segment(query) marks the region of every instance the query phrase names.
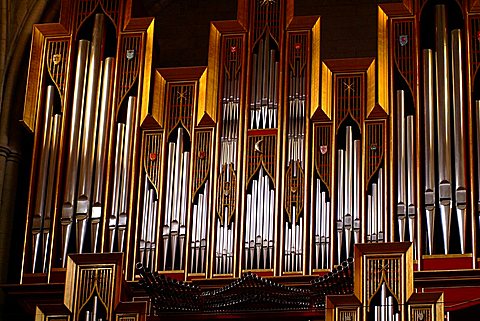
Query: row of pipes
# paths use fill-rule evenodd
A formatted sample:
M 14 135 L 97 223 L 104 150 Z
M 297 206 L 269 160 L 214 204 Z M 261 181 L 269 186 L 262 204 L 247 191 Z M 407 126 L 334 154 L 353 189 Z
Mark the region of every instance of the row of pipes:
M 435 9 L 436 49 L 423 49 L 423 83 L 425 166 L 424 206 L 428 254 L 433 254 L 435 241 L 435 217 L 440 216 L 444 254 L 450 253 L 450 230 L 452 215 L 456 214 L 460 252 L 465 253 L 467 189 L 466 185 L 462 45 L 460 29 L 452 30 L 448 44 L 445 5 L 437 5 Z M 102 46 L 105 36 L 105 15 L 96 14 L 91 40 L 79 40 L 68 145 L 65 191 L 60 222 L 62 227 L 62 265 L 69 250 L 72 226 L 76 227 L 76 251 L 81 254 L 85 249 L 85 239 L 88 229 L 91 237 L 89 252 L 97 252 L 99 245 L 99 226 L 105 206 L 103 192 L 107 152 L 107 131 L 111 109 L 114 66 L 114 57 L 103 58 Z M 168 143 L 165 213 L 162 228 L 164 270 L 182 268 L 186 231 L 188 171 L 191 153 L 185 148 L 185 129 L 179 126 L 176 130 L 176 140 Z M 55 86 L 46 86 L 44 132 L 41 143 L 37 188 L 32 226 L 33 248 L 33 270 L 45 269 L 49 239 L 60 129 L 62 115 L 54 113 Z M 338 259 L 352 255 L 352 232 L 354 242 L 360 242 L 360 200 L 361 140 L 354 140 L 351 126 L 346 126 L 345 149 L 337 150 L 338 186 L 336 214 L 337 250 Z M 405 92 L 399 89 L 396 93 L 397 159 L 397 186 L 396 210 L 399 240 L 416 242 L 417 207 L 415 193 L 415 148 L 414 117 L 405 112 Z M 261 166 L 257 178 L 253 179 L 246 199 L 245 228 L 245 269 L 271 268 L 273 260 L 274 192 L 271 179 Z M 125 121 L 116 123 L 116 140 L 112 210 L 108 217 L 109 251 L 123 251 L 128 215 L 127 202 L 135 119 L 136 97 L 129 96 Z M 259 40 L 258 53 L 253 54 L 253 65 L 250 114 L 250 129 L 276 128 L 277 109 L 276 90 L 278 67 L 275 49 L 269 49 L 270 39 Z M 300 67 L 295 64 L 295 71 L 290 76 L 289 110 L 287 144 L 289 163 L 298 161 L 304 165 L 305 105 L 304 80 L 300 75 Z M 221 165 L 236 168 L 239 115 L 239 89 L 232 82 L 227 88 L 223 101 L 223 127 L 221 141 Z M 314 215 L 315 268 L 325 268 L 330 264 L 329 257 L 331 205 L 317 178 Z M 207 236 L 208 182 L 193 206 L 191 249 L 191 271 L 204 272 L 205 250 Z M 366 242 L 381 242 L 385 240 L 383 168 L 380 168 L 367 196 Z M 140 245 L 141 260 L 153 263 L 156 245 L 155 234 L 158 218 L 158 196 L 154 188 L 146 181 Z M 216 273 L 232 273 L 234 221 L 229 224 L 225 218 L 216 222 Z M 285 223 L 285 267 L 287 271 L 301 270 L 304 218 Z M 480 110 L 476 121 L 480 124 Z

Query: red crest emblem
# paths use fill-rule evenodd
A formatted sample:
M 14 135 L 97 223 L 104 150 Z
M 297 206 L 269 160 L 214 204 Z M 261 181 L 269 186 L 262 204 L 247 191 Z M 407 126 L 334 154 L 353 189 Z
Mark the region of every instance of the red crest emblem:
M 232 53 L 236 53 L 237 51 L 237 47 L 235 46 L 231 46 L 230 49 L 231 54 Z
M 157 157 L 157 153 L 152 152 L 152 153 L 149 154 L 149 159 L 152 161 L 156 161 Z
M 204 151 L 199 151 L 198 154 L 199 159 L 205 159 L 206 157 L 206 152 Z
M 408 42 L 408 35 L 400 35 L 399 38 L 399 42 L 401 46 L 405 46 Z
M 320 151 L 322 155 L 325 155 L 326 154 L 328 150 L 327 145 L 321 145 L 320 147 Z
M 294 47 L 296 50 L 300 50 L 301 48 L 301 43 L 295 43 Z

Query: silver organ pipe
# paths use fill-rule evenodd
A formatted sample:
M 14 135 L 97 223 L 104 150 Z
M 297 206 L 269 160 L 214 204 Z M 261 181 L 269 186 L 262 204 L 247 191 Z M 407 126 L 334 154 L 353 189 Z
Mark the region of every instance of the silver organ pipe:
M 405 168 L 406 168 L 405 135 L 404 102 L 404 90 L 397 90 L 396 103 L 397 110 L 396 114 L 397 120 L 397 188 L 397 216 L 400 242 L 405 241 L 406 214 L 407 216 L 406 207 L 406 193 Z
M 344 150 L 337 150 L 338 160 L 337 162 L 338 166 L 338 173 L 337 204 L 337 251 L 338 257 L 337 261 L 341 263 L 341 257 L 343 241 L 344 220 Z
M 51 136 L 49 168 L 48 169 L 49 175 L 47 181 L 47 186 L 45 207 L 43 224 L 42 228 L 43 236 L 43 246 L 42 250 L 43 266 L 43 271 L 47 272 L 47 261 L 48 249 L 50 242 L 51 216 L 54 211 L 55 176 L 55 171 L 57 166 L 59 151 L 60 140 L 61 120 L 62 116 L 56 113 L 53 117 L 53 123 Z
M 188 198 L 187 191 L 190 162 L 190 152 L 186 150 L 184 141 L 189 138 L 185 135 L 183 126 L 176 129 L 176 138 L 175 142 L 170 142 L 168 146 L 168 158 L 166 184 L 166 208 L 162 232 L 163 242 L 163 270 L 167 270 L 167 262 L 171 262 L 170 270 L 182 269 L 183 265 L 183 255 L 186 232 L 186 222 L 187 202 Z M 180 258 L 177 261 L 177 252 Z M 170 252 L 170 257 L 167 256 Z
M 278 106 L 276 94 L 276 86 L 278 79 L 278 62 L 275 61 L 276 57 L 276 49 L 270 49 L 270 42 L 269 35 L 259 41 L 257 53 L 253 54 L 252 59 L 252 80 L 251 84 L 250 121 L 250 128 L 254 129 L 277 128 L 277 110 Z
M 414 123 L 414 119 L 412 115 L 406 115 L 405 110 L 405 94 L 403 90 L 397 90 L 397 110 L 396 114 L 397 120 L 397 216 L 399 239 L 402 243 L 406 239 L 408 230 L 409 240 L 415 243 L 416 210 L 415 197 L 415 182 L 414 184 L 415 166 Z
M 131 161 L 133 152 L 132 148 L 132 144 L 135 133 L 135 119 L 136 97 L 130 95 L 128 98 L 125 132 L 125 139 L 121 166 L 122 170 L 119 208 L 118 217 L 118 251 L 123 252 L 125 229 L 126 229 L 128 213 L 128 192 L 130 179 L 131 165 Z M 116 164 L 117 166 L 121 164 Z
M 438 159 L 438 185 L 440 208 L 445 254 L 449 253 L 450 233 L 452 200 L 451 153 L 450 107 L 450 88 L 448 58 L 447 28 L 446 23 L 446 15 L 445 6 L 438 4 L 435 8 L 436 47 L 436 93 L 437 119 Z
M 445 255 L 450 253 L 450 241 L 452 214 L 452 207 L 455 206 L 456 218 L 458 230 L 459 253 L 465 253 L 466 239 L 466 224 L 467 196 L 466 171 L 464 111 L 464 93 L 461 30 L 457 29 L 451 31 L 451 42 L 449 47 L 447 35 L 446 10 L 445 5 L 436 5 L 435 10 L 435 52 L 429 49 L 423 50 L 423 69 L 425 129 L 424 133 L 425 145 L 425 205 L 427 248 L 427 254 L 433 254 L 433 246 L 435 242 L 434 224 L 436 213 L 435 207 L 439 205 L 439 213 L 442 230 L 443 248 Z M 435 67 L 436 81 L 434 89 L 433 77 L 434 71 Z M 435 153 L 435 143 L 438 149 Z M 437 182 L 435 175 L 438 171 Z M 436 198 L 438 192 L 438 205 Z
M 198 199 L 193 206 L 192 221 L 191 244 L 190 248 L 192 249 L 190 260 L 191 258 L 190 271 L 193 273 L 205 273 L 206 250 L 209 210 L 209 183 L 207 179 L 204 186 L 204 191 L 198 195 Z M 227 253 L 233 253 L 233 250 L 227 249 Z
M 145 179 L 143 194 L 143 204 L 142 215 L 141 232 L 139 244 L 139 261 L 148 266 L 145 262 L 145 255 L 147 247 L 146 240 L 146 234 L 147 230 L 146 225 L 147 225 L 149 209 L 150 205 L 150 198 L 149 185 L 148 178 Z
M 356 175 L 352 176 L 354 178 L 353 185 L 353 223 L 354 239 L 355 243 L 359 243 L 361 239 L 361 222 L 360 218 L 361 208 L 361 202 L 360 204 L 361 196 L 360 178 L 361 168 L 361 141 L 356 139 L 353 143 L 353 171 Z
M 97 294 L 92 297 L 93 301 L 91 306 L 91 310 L 86 310 L 85 313 L 85 321 L 102 321 L 102 317 L 101 319 L 99 316 L 100 313 L 98 313 L 99 307 L 99 303 Z
M 371 307 L 370 313 L 373 313 L 373 321 L 395 321 L 399 320 L 401 315 L 399 311 L 395 311 L 395 304 L 394 302 L 395 298 L 387 292 L 388 290 L 386 283 L 382 282 L 380 286 L 379 301 L 378 305 L 375 305 Z
M 173 186 L 170 179 L 173 175 L 173 167 L 174 159 L 175 143 L 169 141 L 168 148 L 167 175 L 166 184 L 166 200 L 165 206 L 166 206 L 164 223 L 162 231 L 163 245 L 163 270 L 167 269 L 166 268 L 167 258 L 167 251 L 169 243 L 170 227 L 171 218 L 172 212 L 172 206 L 171 202 L 172 194 L 172 190 Z
M 414 243 L 414 248 L 416 244 L 415 230 L 416 216 L 415 191 L 415 182 L 414 177 L 415 169 L 415 165 L 414 128 L 414 120 L 412 115 L 408 115 L 406 118 L 406 140 L 407 172 L 407 211 L 409 231 L 410 242 Z M 414 249 L 414 253 L 416 252 Z
M 424 103 L 424 117 L 425 121 L 424 128 L 425 167 L 424 166 L 425 179 L 424 198 L 425 202 L 426 222 L 427 244 L 428 254 L 433 254 L 434 234 L 434 226 L 436 202 L 435 171 L 435 138 L 434 111 L 433 62 L 433 55 L 432 50 L 426 48 L 423 52 L 423 69 L 424 89 L 423 93 Z
M 385 238 L 385 232 L 386 226 L 384 223 L 384 206 L 383 195 L 385 195 L 383 180 L 383 168 L 378 169 L 377 184 L 377 218 L 378 222 L 377 227 L 377 240 L 378 242 L 382 242 L 386 241 Z
M 75 202 L 75 194 L 77 182 L 77 170 L 79 162 L 80 144 L 80 129 L 82 124 L 83 112 L 83 101 L 86 89 L 86 78 L 88 63 L 88 58 L 90 43 L 88 40 L 80 40 L 78 46 L 74 87 L 70 127 L 68 157 L 66 171 L 66 178 L 64 200 L 62 207 L 61 226 L 62 224 L 62 261 L 63 267 L 65 267 L 68 248 L 72 226 Z
M 464 108 L 464 104 L 463 89 L 464 91 L 463 73 L 461 30 L 456 29 L 451 32 L 452 71 L 453 117 L 453 127 L 455 166 L 455 202 L 460 243 L 460 250 L 462 254 L 465 253 L 466 233 L 466 216 L 467 196 L 465 172 L 465 147 Z
M 112 97 L 112 91 L 115 59 L 111 57 L 105 59 L 103 71 L 100 106 L 98 124 L 98 129 L 97 148 L 95 152 L 95 162 L 96 166 L 94 180 L 94 184 L 93 203 L 91 215 L 91 249 L 94 254 L 97 250 L 99 225 L 102 213 L 102 208 L 104 208 L 103 195 L 103 191 L 107 153 L 107 139 L 108 119 Z
M 114 58 L 103 58 L 103 50 L 106 32 L 106 18 L 104 14 L 99 13 L 94 15 L 93 22 L 92 40 L 79 40 L 78 47 L 75 78 L 69 128 L 65 188 L 64 197 L 60 222 L 62 226 L 62 263 L 64 267 L 70 241 L 70 237 L 73 220 L 75 217 L 76 235 L 76 248 L 79 253 L 84 252 L 85 237 L 90 225 L 91 245 L 90 251 L 96 253 L 98 249 L 99 225 L 101 220 L 102 212 L 105 207 L 103 186 L 104 184 L 108 135 L 109 130 L 108 126 L 111 115 L 111 106 L 114 77 Z M 126 225 L 126 220 L 123 216 L 120 221 L 120 227 Z M 128 136 L 126 144 L 130 144 L 134 137 Z M 116 225 L 118 213 L 111 213 L 115 217 Z M 121 240 L 118 249 L 123 250 Z M 110 230 L 112 221 L 110 216 L 109 225 Z
M 372 237 L 373 233 L 372 224 L 373 220 L 372 213 L 372 197 L 371 195 L 367 195 L 367 237 L 366 235 L 367 242 L 374 242 L 376 241 L 376 237 L 374 240 Z
M 48 86 L 47 89 L 44 108 L 45 117 L 43 121 L 43 135 L 40 150 L 40 162 L 37 180 L 37 194 L 35 200 L 34 212 L 32 226 L 33 248 L 33 263 L 32 268 L 34 273 L 37 263 L 37 258 L 40 251 L 41 237 L 44 232 L 45 227 L 43 226 L 47 215 L 50 215 L 52 195 L 47 195 L 47 189 L 49 177 L 54 176 L 54 173 L 50 172 L 49 167 L 49 161 L 52 162 L 53 160 L 52 148 L 55 142 L 52 137 L 54 134 L 56 129 L 52 123 L 54 121 L 53 117 L 54 99 L 55 92 L 54 86 Z
M 253 178 L 251 185 L 252 187 L 250 193 L 247 193 L 247 200 L 250 199 L 250 205 L 247 209 L 245 222 L 251 222 L 247 233 L 245 233 L 245 246 L 248 242 L 248 254 L 244 262 L 244 269 L 266 269 L 273 268 L 273 247 L 274 243 L 273 236 L 274 208 L 274 191 L 271 187 L 271 179 L 261 165 L 257 177 Z
M 337 199 L 337 233 L 338 241 L 337 248 L 339 261 L 342 257 L 343 252 L 348 259 L 352 254 L 352 231 L 354 238 L 354 243 L 360 240 L 360 204 L 361 156 L 361 141 L 353 139 L 353 132 L 351 126 L 346 126 L 346 137 L 345 150 L 341 149 L 337 151 L 338 176 Z M 343 245 L 343 234 L 345 237 L 345 242 Z
M 102 52 L 105 35 L 105 16 L 102 14 L 95 14 L 94 23 L 88 68 L 87 83 L 87 89 L 85 99 L 82 132 L 82 144 L 80 156 L 80 169 L 79 174 L 76 210 L 77 244 L 77 251 L 82 254 L 86 230 L 92 203 L 91 199 L 92 189 L 92 177 L 94 162 L 95 143 L 97 131 L 97 120 L 99 92 L 99 83 L 101 79 L 102 65 Z
M 383 169 L 381 166 L 378 170 L 376 180 L 373 181 L 370 188 L 371 192 L 367 194 L 367 231 L 366 235 L 367 243 L 381 242 L 385 242 L 385 226 L 383 200 L 383 196 L 385 192 L 383 185 Z
M 353 145 L 352 130 L 351 126 L 346 126 L 346 137 L 345 160 L 345 203 L 344 210 L 345 208 L 344 217 L 345 236 L 346 254 L 348 258 L 350 256 L 351 240 L 353 218 L 352 217 L 352 202 L 353 198 L 352 195 L 353 179 L 354 179 L 352 167 L 353 167 Z
M 157 191 L 148 174 L 145 179 L 144 190 L 144 194 L 142 216 L 141 231 L 139 247 L 140 253 L 140 262 L 142 262 L 144 266 L 152 270 L 155 268 L 156 264 L 155 256 L 157 243 L 156 241 L 158 216 L 158 202 Z
M 125 136 L 125 124 L 119 122 L 117 125 L 116 143 L 115 156 L 114 156 L 116 166 L 114 168 L 113 188 L 112 207 L 111 212 L 109 216 L 108 222 L 109 236 L 109 246 L 110 252 L 114 252 L 114 247 L 115 235 L 117 230 L 118 224 L 118 213 L 120 201 L 121 182 L 122 168 L 121 164 L 123 163 L 123 155 Z
M 134 131 L 136 100 L 135 96 L 129 96 L 128 99 L 126 120 L 125 123 L 118 123 L 115 157 L 114 176 L 114 196 L 112 202 L 112 211 L 109 218 L 110 244 L 110 251 L 114 251 L 114 242 L 116 238 L 118 251 L 123 252 L 125 230 L 126 230 L 128 214 L 128 207 L 127 203 L 128 199 L 128 190 L 131 170 L 132 146 Z

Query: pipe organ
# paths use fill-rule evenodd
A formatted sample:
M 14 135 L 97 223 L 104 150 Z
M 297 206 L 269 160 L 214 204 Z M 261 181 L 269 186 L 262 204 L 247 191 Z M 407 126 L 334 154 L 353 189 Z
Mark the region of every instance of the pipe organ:
M 378 57 L 320 60 L 320 18 L 316 16 L 293 16 L 294 0 L 239 0 L 237 21 L 211 22 L 208 67 L 156 68 L 153 53 L 153 18 L 131 18 L 131 1 L 91 0 L 63 2 L 61 23 L 35 27 L 23 123 L 34 133 L 34 145 L 21 282 L 54 281 L 64 272 L 70 254 L 124 252 L 125 279 L 136 282 L 141 277 L 134 264 L 140 263 L 144 271 L 188 282 L 202 280 L 237 278 L 251 271 L 263 277 L 322 276 L 352 257 L 357 244 L 385 249 L 390 242 L 413 242 L 411 264 L 419 271 L 474 269 L 478 267 L 480 152 L 478 145 L 480 114 L 477 71 L 480 60 L 480 15 L 466 3 L 427 1 L 404 1 L 400 4 L 383 4 L 378 7 Z M 398 298 L 386 279 L 377 282 L 369 295 L 375 302 L 367 313 L 376 320 L 402 320 Z

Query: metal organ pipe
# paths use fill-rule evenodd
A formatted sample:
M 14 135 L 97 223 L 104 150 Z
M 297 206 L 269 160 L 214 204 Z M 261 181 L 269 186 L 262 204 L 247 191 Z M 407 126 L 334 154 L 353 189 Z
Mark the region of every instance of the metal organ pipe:
M 342 254 L 344 251 L 347 258 L 351 255 L 352 249 L 352 231 L 355 243 L 360 241 L 360 231 L 361 227 L 360 218 L 360 202 L 361 150 L 361 141 L 353 139 L 353 130 L 351 126 L 346 126 L 346 137 L 345 150 L 341 149 L 337 151 L 338 176 L 337 185 L 337 223 L 336 223 L 338 242 L 337 246 L 338 256 L 338 260 L 341 261 Z M 343 244 L 343 235 L 345 235 L 345 244 Z M 328 230 L 328 224 L 325 229 Z
M 406 116 L 406 144 L 407 166 L 407 209 L 409 228 L 409 232 L 410 242 L 414 243 L 414 248 L 416 244 L 415 231 L 416 210 L 415 199 L 415 184 L 414 179 L 415 167 L 414 158 L 415 160 L 414 137 L 414 120 L 412 115 L 408 115 L 410 116 Z
M 453 92 L 453 120 L 455 167 L 455 195 L 457 220 L 459 230 L 460 246 L 461 254 L 465 253 L 466 231 L 466 215 L 467 195 L 465 173 L 465 149 L 464 106 L 463 89 L 464 91 L 463 78 L 462 47 L 461 34 L 460 29 L 456 29 L 451 32 L 452 41 L 451 45 L 452 55 L 452 78 L 453 84 L 452 88 Z
M 397 90 L 396 103 L 397 110 L 396 114 L 397 120 L 397 186 L 397 216 L 399 232 L 399 238 L 400 242 L 403 242 L 405 238 L 406 211 L 405 172 L 406 163 L 405 146 L 405 130 L 404 107 L 404 90 Z
M 40 245 L 40 238 L 42 230 L 42 222 L 45 212 L 45 198 L 48 174 L 48 164 L 51 140 L 51 135 L 52 127 L 51 120 L 54 102 L 54 86 L 48 86 L 47 88 L 46 99 L 44 107 L 45 118 L 44 120 L 43 135 L 41 143 L 40 165 L 39 166 L 36 191 L 37 189 L 32 225 L 33 247 L 33 265 L 32 267 L 34 273 Z
M 449 90 L 450 86 L 449 77 L 446 16 L 445 6 L 438 4 L 435 9 L 436 47 L 436 69 L 437 117 L 438 161 L 438 172 L 439 178 L 438 183 L 440 207 L 440 211 L 443 233 L 445 254 L 449 253 L 450 230 L 452 199 L 451 154 L 451 141 L 450 118 L 450 94 Z
M 132 144 L 135 131 L 134 125 L 135 123 L 135 119 L 136 97 L 132 96 L 128 97 L 127 113 L 125 131 L 125 138 L 122 161 L 120 164 L 116 164 L 116 166 L 121 166 L 121 174 L 120 200 L 118 215 L 118 250 L 123 253 L 124 239 L 128 215 L 128 207 L 127 202 L 128 198 L 129 176 L 131 169 L 131 157 L 133 153 L 132 148 Z
M 344 219 L 346 252 L 348 258 L 350 254 L 351 241 L 352 225 L 352 191 L 353 179 L 358 180 L 352 176 L 353 158 L 353 148 L 352 127 L 347 125 L 346 130 L 346 138 L 345 161 L 345 194 Z
M 166 208 L 162 232 L 163 242 L 163 270 L 167 270 L 168 254 L 168 247 L 170 244 L 170 254 L 171 270 L 181 269 L 183 265 L 183 255 L 186 230 L 185 221 L 186 223 L 186 210 L 188 179 L 190 164 L 190 152 L 185 150 L 184 140 L 189 137 L 185 138 L 184 133 L 185 129 L 179 126 L 176 130 L 176 138 L 175 142 L 169 142 L 168 149 L 168 158 L 166 182 L 166 195 L 165 206 Z M 179 254 L 179 259 L 177 264 L 177 250 Z M 199 210 L 197 205 L 197 211 Z
M 47 257 L 50 237 L 51 221 L 51 215 L 53 214 L 55 185 L 55 170 L 57 166 L 60 140 L 61 120 L 61 115 L 55 114 L 52 119 L 53 121 L 51 138 L 50 149 L 50 158 L 48 171 L 49 175 L 47 181 L 47 186 L 45 208 L 42 230 L 43 234 L 43 247 L 42 251 L 43 265 L 43 271 L 47 272 Z
M 118 212 L 120 199 L 121 177 L 121 165 L 123 161 L 123 154 L 125 135 L 125 124 L 121 123 L 118 123 L 117 126 L 116 147 L 115 152 L 115 164 L 117 164 L 114 169 L 113 191 L 112 204 L 112 211 L 109 217 L 109 244 L 110 252 L 114 252 L 114 243 L 118 220 Z
M 344 215 L 344 150 L 337 150 L 338 160 L 338 184 L 337 193 L 338 197 L 337 206 L 337 239 L 338 243 L 337 246 L 338 258 L 338 262 L 341 262 L 341 256 L 343 240 L 343 235 L 344 223 L 343 219 Z
M 360 243 L 360 238 L 361 227 L 360 214 L 361 208 L 360 201 L 361 189 L 360 185 L 361 165 L 361 141 L 356 139 L 353 143 L 353 170 L 354 174 L 352 177 L 354 178 L 353 185 L 353 221 L 354 239 L 355 243 Z
M 249 235 L 245 234 L 245 245 L 249 244 L 247 256 L 244 263 L 245 269 L 265 269 L 273 267 L 273 233 L 274 211 L 274 190 L 270 188 L 270 178 L 261 165 L 258 175 L 258 178 L 254 178 L 251 184 L 252 188 L 251 192 L 247 194 L 247 200 L 250 199 L 250 212 L 247 207 L 246 222 L 250 222 L 249 230 Z
M 383 168 L 378 169 L 377 186 L 377 200 L 378 204 L 377 207 L 378 223 L 377 240 L 378 242 L 382 242 L 386 241 L 385 238 L 384 212 L 383 199 L 384 192 L 383 183 Z
M 66 178 L 64 200 L 62 207 L 62 215 L 61 219 L 62 231 L 62 266 L 65 267 L 67 254 L 71 231 L 75 201 L 75 194 L 77 182 L 77 170 L 79 161 L 80 145 L 80 129 L 82 124 L 83 112 L 83 103 L 86 87 L 86 78 L 88 63 L 88 58 L 90 43 L 88 40 L 80 40 L 78 46 L 74 87 L 70 127 L 68 157 L 66 169 Z
M 104 208 L 103 197 L 103 189 L 106 163 L 107 149 L 107 136 L 108 118 L 112 96 L 112 92 L 114 69 L 114 58 L 110 57 L 105 59 L 103 70 L 102 86 L 98 124 L 98 131 L 97 148 L 95 152 L 95 162 L 96 166 L 93 186 L 94 190 L 93 197 L 93 203 L 91 217 L 91 249 L 93 253 L 96 253 L 98 240 L 98 226 L 100 222 L 102 212 L 102 208 Z
M 250 129 L 256 129 L 275 128 L 277 125 L 277 107 L 276 88 L 278 77 L 278 62 L 275 61 L 276 53 L 276 49 L 270 49 L 270 42 L 269 35 L 263 39 L 259 40 L 257 53 L 252 55 L 252 81 L 251 85 L 250 120 Z
M 427 240 L 427 244 L 428 254 L 433 254 L 434 232 L 435 209 L 436 205 L 435 180 L 435 124 L 434 111 L 433 62 L 433 55 L 432 50 L 426 48 L 423 52 L 423 78 L 424 118 L 425 119 L 424 130 L 425 165 L 424 170 L 425 185 L 424 194 L 426 216 Z
M 446 10 L 445 5 L 436 5 L 435 10 L 435 54 L 429 49 L 423 50 L 423 69 L 425 129 L 424 133 L 425 153 L 425 185 L 424 189 L 425 199 L 427 246 L 427 253 L 432 255 L 435 236 L 434 232 L 435 208 L 439 205 L 439 210 L 441 222 L 444 253 L 448 254 L 450 250 L 450 232 L 453 201 L 455 206 L 458 229 L 458 234 L 461 253 L 465 253 L 466 237 L 466 220 L 467 192 L 465 158 L 464 95 L 461 30 L 457 29 L 451 31 L 451 43 L 449 48 L 447 35 Z M 435 67 L 436 78 L 435 89 L 433 83 L 434 65 Z M 438 181 L 434 182 L 436 173 L 438 171 Z M 438 192 L 438 205 L 436 198 L 436 192 Z M 452 177 L 452 165 L 454 172 L 454 177 Z M 435 152 L 435 142 L 437 146 L 437 152 Z M 454 185 L 454 195 L 451 189 Z M 453 105 L 453 116 L 451 109 Z
M 102 49 L 105 36 L 105 16 L 102 14 L 95 14 L 92 40 L 90 50 L 87 81 L 87 89 L 85 99 L 82 139 L 82 144 L 80 156 L 80 167 L 78 187 L 78 195 L 76 207 L 77 241 L 77 252 L 82 253 L 87 224 L 89 217 L 90 208 L 92 204 L 91 198 L 92 188 L 92 176 L 94 161 L 94 154 L 97 129 L 97 115 L 99 92 L 99 83 L 101 79 L 102 60 Z
M 208 194 L 209 190 L 209 181 L 207 180 L 204 186 L 204 191 L 198 195 L 198 200 L 193 206 L 191 247 L 192 251 L 191 262 L 191 272 L 196 273 L 205 273 L 206 249 L 207 234 L 208 224 L 209 198 Z M 217 243 L 220 247 L 222 245 Z

